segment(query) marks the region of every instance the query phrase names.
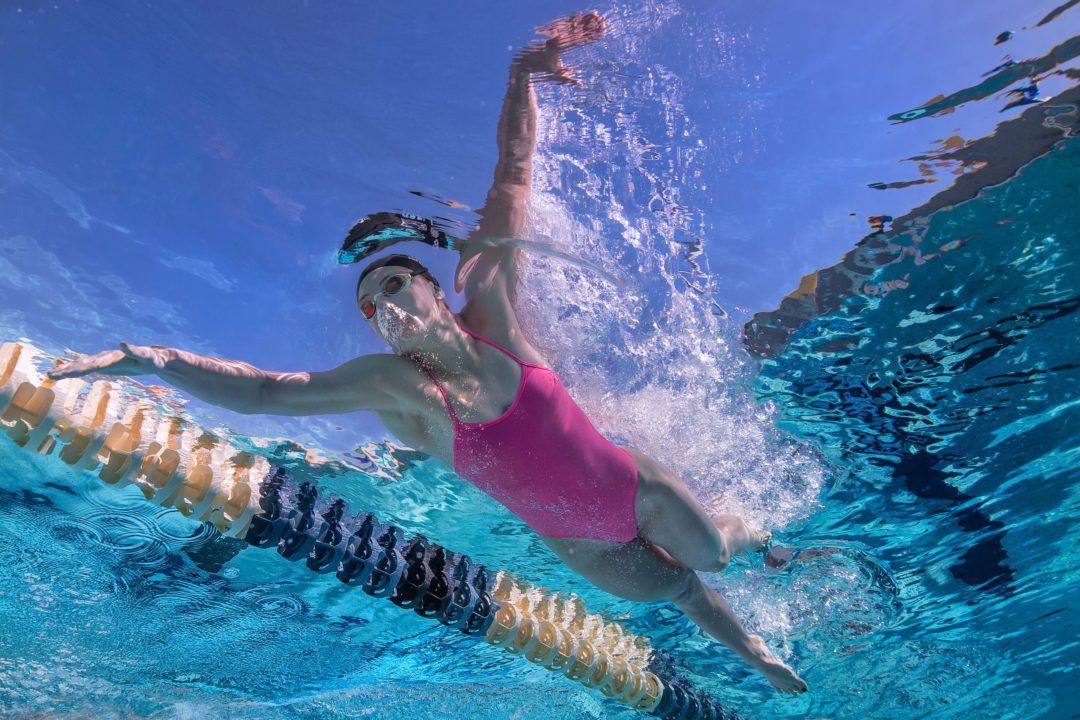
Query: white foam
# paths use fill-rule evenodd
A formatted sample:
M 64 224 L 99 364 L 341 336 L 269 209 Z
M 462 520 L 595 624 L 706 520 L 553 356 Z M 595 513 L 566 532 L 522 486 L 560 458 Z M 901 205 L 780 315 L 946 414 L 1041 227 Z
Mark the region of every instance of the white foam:
M 377 314 L 377 323 L 380 331 L 395 353 L 401 353 L 403 349 L 402 341 L 410 337 L 426 332 L 428 328 L 427 324 L 420 318 L 406 311 L 392 303 L 384 303 L 379 306 Z
M 708 246 L 704 213 L 679 201 L 694 183 L 696 164 L 707 161 L 695 126 L 683 108 L 681 80 L 667 68 L 647 64 L 641 32 L 611 32 L 595 62 L 603 68 L 591 71 L 587 48 L 575 59 L 592 94 L 589 103 L 562 88 L 541 85 L 540 147 L 535 161 L 529 238 L 545 238 L 556 249 L 618 272 L 618 284 L 549 255 L 525 254 L 517 309 L 528 337 L 555 366 L 571 393 L 606 436 L 632 445 L 674 469 L 714 514 L 736 513 L 759 525 L 776 528 L 808 515 L 814 509 L 826 472 L 817 455 L 777 430 L 774 409 L 756 402 L 749 387 L 756 368 L 739 345 L 740 322 L 730 319 L 711 294 L 716 284 L 700 254 L 683 253 L 689 236 Z M 662 3 L 653 13 L 615 12 L 623 24 L 649 21 L 663 26 L 672 19 Z M 683 282 L 689 273 L 699 293 Z M 611 57 L 620 57 L 619 68 L 612 67 Z

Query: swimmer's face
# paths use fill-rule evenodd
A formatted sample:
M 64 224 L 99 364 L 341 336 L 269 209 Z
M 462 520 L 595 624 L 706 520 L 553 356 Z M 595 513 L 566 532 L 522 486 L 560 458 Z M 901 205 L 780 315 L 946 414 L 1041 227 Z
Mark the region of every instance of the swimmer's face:
M 372 317 L 366 319 L 372 329 L 386 340 L 398 355 L 414 348 L 427 334 L 440 310 L 442 295 L 428 279 L 420 275 L 413 276 L 407 286 L 389 294 L 404 278 L 390 280 L 393 276 L 411 273 L 408 268 L 390 265 L 378 268 L 367 275 L 358 289 L 357 300 L 359 306 L 373 300 L 376 309 Z

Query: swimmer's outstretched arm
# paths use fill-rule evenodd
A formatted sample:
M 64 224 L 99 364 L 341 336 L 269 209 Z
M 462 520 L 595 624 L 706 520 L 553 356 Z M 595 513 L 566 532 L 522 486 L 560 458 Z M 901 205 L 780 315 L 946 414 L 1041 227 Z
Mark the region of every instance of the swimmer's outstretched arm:
M 513 61 L 497 131 L 499 157 L 494 173 L 494 179 L 483 208 L 478 211 L 482 219 L 461 249 L 461 256 L 455 276 L 455 287 L 459 292 L 464 291 L 468 302 L 496 290 L 504 297 L 512 301 L 516 294 L 517 270 L 520 250 L 512 245 L 483 243 L 482 238 L 504 238 L 521 236 L 524 226 L 527 200 L 531 189 L 532 162 L 535 149 L 538 108 L 532 84 L 534 75 L 540 79 L 578 85 L 573 72 L 561 63 L 561 52 L 597 40 L 604 32 L 604 19 L 596 12 L 587 12 L 562 18 L 538 30 L 549 39 L 528 45 Z
M 304 415 L 386 409 L 392 409 L 394 403 L 386 371 L 393 360 L 391 356 L 374 354 L 358 357 L 332 370 L 323 372 L 277 372 L 262 370 L 245 362 L 204 356 L 181 350 L 159 346 L 141 346 L 121 343 L 119 348 L 58 365 L 47 373 L 54 379 L 85 376 L 92 373 L 115 376 L 156 375 L 169 384 L 213 405 L 248 414 Z

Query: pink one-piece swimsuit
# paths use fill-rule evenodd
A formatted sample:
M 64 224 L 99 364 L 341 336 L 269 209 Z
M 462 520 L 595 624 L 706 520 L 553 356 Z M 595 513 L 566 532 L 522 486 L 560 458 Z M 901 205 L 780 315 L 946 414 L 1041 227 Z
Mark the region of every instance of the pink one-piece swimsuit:
M 441 393 L 454 426 L 454 471 L 502 504 L 541 535 L 553 538 L 584 538 L 624 543 L 636 537 L 639 531 L 635 510 L 638 476 L 635 462 L 626 450 L 603 437 L 566 390 L 558 376 L 549 368 L 525 361 L 503 347 L 462 327 L 469 335 L 504 352 L 520 365 L 521 375 L 518 390 L 505 414 L 488 422 L 468 423 L 459 420 L 442 386 L 427 368 L 423 368 Z

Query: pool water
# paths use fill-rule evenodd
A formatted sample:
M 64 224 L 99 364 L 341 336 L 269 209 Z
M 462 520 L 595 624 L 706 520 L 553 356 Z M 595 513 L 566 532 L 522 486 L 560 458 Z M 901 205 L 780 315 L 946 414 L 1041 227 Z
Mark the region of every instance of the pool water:
M 1080 283 L 1080 151 L 1075 12 L 1054 2 L 961 8 L 944 18 L 936 2 L 870 9 L 846 1 L 822 10 L 660 2 L 604 7 L 610 36 L 572 56 L 584 87 L 539 86 L 541 121 L 528 239 L 544 251 L 530 254 L 521 278 L 522 323 L 601 430 L 673 466 L 703 501 L 769 527 L 796 556 L 779 570 L 747 556 L 710 578 L 749 625 L 810 682 L 810 694 L 785 699 L 666 604 L 637 605 L 607 596 L 567 570 L 527 527 L 439 463 L 385 442 L 387 430 L 364 414 L 316 418 L 243 417 L 185 399 L 186 410 L 224 435 L 259 452 L 380 517 L 550 589 L 570 591 L 676 655 L 692 680 L 745 718 L 1077 718 L 1077 518 Z M 278 369 L 325 367 L 384 347 L 358 320 L 350 298 L 356 274 L 333 267 L 337 236 L 359 215 L 382 208 L 418 212 L 459 231 L 473 223 L 490 179 L 495 121 L 510 54 L 541 23 L 577 8 L 406 7 L 235 5 L 215 10 L 132 2 L 103 7 L 75 2 L 4 7 L 0 41 L 27 71 L 0 71 L 0 247 L 0 340 L 26 338 L 52 352 L 93 352 L 122 340 L 167 344 Z M 5 442 L 0 442 L 0 710 L 2 718 L 631 718 L 637 715 L 585 689 L 265 552 L 241 548 L 205 528 Z M 1030 76 L 1010 66 L 984 77 L 1006 52 L 1040 78 L 1041 102 L 1003 109 Z M 425 248 L 416 254 L 446 279 L 454 258 Z M 614 283 L 560 257 L 568 254 L 614 273 Z M 305 446 L 337 462 L 307 463 Z M 1007 26 L 1016 32 L 1002 48 L 991 42 Z
M 933 214 L 919 241 L 925 251 L 962 238 L 963 244 L 919 263 L 912 253 L 880 268 L 871 278 L 877 287 L 904 277 L 902 291 L 847 298 L 843 307 L 804 326 L 779 357 L 766 361 L 757 383 L 760 398 L 780 405 L 784 425 L 801 437 L 814 439 L 843 472 L 822 496 L 823 508 L 797 530 L 798 544 L 838 548 L 862 568 L 871 592 L 864 598 L 818 595 L 845 568 L 831 556 L 814 558 L 793 572 L 791 582 L 816 586 L 793 629 L 824 654 L 818 670 L 850 687 L 853 678 L 867 689 L 895 686 L 897 673 L 905 676 L 904 691 L 885 701 L 873 690 L 846 701 L 843 716 L 917 717 L 920 711 L 935 717 L 1071 717 L 1078 707 L 1071 689 L 1077 661 L 1075 614 L 1077 445 L 1075 423 L 1080 382 L 1074 338 L 1080 329 L 1076 229 L 1080 214 L 1076 192 L 1055 192 L 1056 184 L 1073 185 L 1080 165 L 1080 143 L 1074 138 L 1023 169 L 1017 177 L 966 204 Z M 887 663 L 876 654 L 889 647 Z

